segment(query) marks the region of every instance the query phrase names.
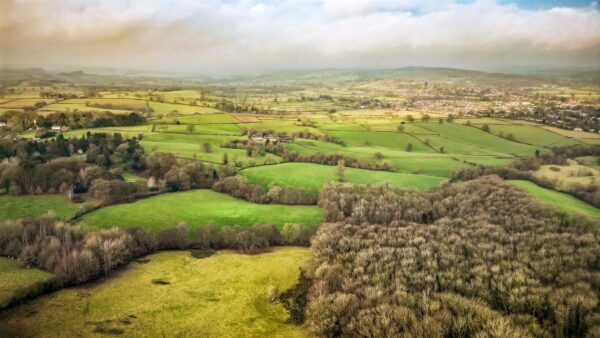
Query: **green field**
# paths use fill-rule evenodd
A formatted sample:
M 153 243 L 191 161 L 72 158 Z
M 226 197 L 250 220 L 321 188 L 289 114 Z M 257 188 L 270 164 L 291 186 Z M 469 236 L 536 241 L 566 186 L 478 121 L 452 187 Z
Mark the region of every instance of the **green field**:
M 327 131 L 327 134 L 337 137 L 344 141 L 348 146 L 368 146 L 388 148 L 399 150 L 406 150 L 408 143 L 412 144 L 412 152 L 427 152 L 431 153 L 435 151 L 417 139 L 407 134 L 395 132 L 370 132 L 348 131 Z
M 299 273 L 298 267 L 307 257 L 307 248 L 287 247 L 276 249 L 272 252 L 256 255 L 242 255 L 228 251 L 221 251 L 207 258 L 197 260 L 187 252 L 177 251 L 164 252 L 148 256 L 149 262 L 144 264 L 132 263 L 122 270 L 114 273 L 107 279 L 76 287 L 67 288 L 39 298 L 0 314 L 0 330 L 2 336 L 36 336 L 69 337 L 118 335 L 125 337 L 307 337 L 304 327 L 285 323 L 288 313 L 279 302 L 271 303 L 267 297 L 267 287 L 273 286 L 284 292 L 296 283 Z M 158 278 L 170 284 L 160 285 L 151 282 Z
M 268 157 L 274 163 L 282 161 L 280 157 L 270 154 L 263 156 L 248 157 L 245 149 L 241 149 L 221 148 L 220 146 L 223 142 L 241 138 L 240 136 L 214 135 L 155 132 L 149 134 L 145 134 L 141 142 L 147 154 L 155 151 L 168 152 L 173 153 L 176 157 L 191 158 L 217 163 L 222 163 L 223 155 L 227 152 L 229 160 L 233 163 L 238 160 L 244 165 L 248 165 L 252 160 L 257 164 L 263 164 Z M 202 147 L 204 142 L 212 144 L 212 152 L 205 152 Z M 156 130 L 160 130 L 157 125 Z
M 137 201 L 132 203 L 109 206 L 92 212 L 83 216 L 81 221 L 92 227 L 109 228 L 116 226 L 121 227 L 142 227 L 155 230 L 170 226 L 174 226 L 183 221 L 193 228 L 211 224 L 219 227 L 230 225 L 250 226 L 254 224 L 274 224 L 281 226 L 286 223 L 299 223 L 311 226 L 317 225 L 322 217 L 319 208 L 315 206 L 293 206 L 257 204 L 234 198 L 229 195 L 215 192 L 211 190 L 194 190 L 190 191 L 165 194 Z
M 71 217 L 84 205 L 70 203 L 64 195 L 30 195 L 22 196 L 0 195 L 0 222 L 7 220 L 14 220 L 31 217 L 39 216 L 48 212 L 53 212 L 59 219 L 66 219 Z
M 239 123 L 239 121 L 227 114 L 196 114 L 194 115 L 189 115 L 173 117 L 167 117 L 160 119 L 151 120 L 150 122 L 155 123 L 163 123 L 174 124 L 178 122 L 182 124 L 213 124 L 234 123 Z
M 75 111 L 84 112 L 104 112 L 109 111 L 115 114 L 128 114 L 132 112 L 132 110 L 125 110 L 110 108 L 112 109 L 104 108 L 99 108 L 95 107 L 87 106 L 83 103 L 55 103 L 42 107 L 38 112 L 45 114 L 55 111 L 64 112 L 77 112 Z
M 578 213 L 586 216 L 595 217 L 600 217 L 600 209 L 593 206 L 570 195 L 552 190 L 543 188 L 529 181 L 519 180 L 509 180 L 509 182 L 524 190 L 537 199 L 544 203 L 570 213 Z
M 169 114 L 184 115 L 197 114 L 201 114 L 222 113 L 219 110 L 212 108 L 197 106 L 193 106 L 181 104 L 166 103 L 156 102 L 148 102 L 149 107 L 153 110 L 153 115 Z
M 512 135 L 515 141 L 540 146 L 545 147 L 562 146 L 576 144 L 580 143 L 576 140 L 561 135 L 533 125 L 511 125 L 505 124 L 503 125 L 489 125 L 490 132 L 495 135 L 504 137 L 508 137 L 508 135 Z
M 0 257 L 0 310 L 15 301 L 22 299 L 30 295 L 34 295 L 39 293 L 45 284 L 50 283 L 53 279 L 53 274 L 34 268 L 27 268 L 21 267 L 16 259 L 11 259 L 4 257 Z M 5 332 L 1 330 L 0 332 Z
M 260 185 L 266 188 L 272 183 L 279 186 L 286 186 L 304 188 L 310 189 L 314 191 L 319 191 L 328 182 L 337 182 L 336 167 L 316 164 L 304 163 L 284 163 L 275 165 L 250 168 L 241 171 L 241 175 L 247 178 L 252 182 Z M 370 184 L 387 182 L 398 187 L 405 188 L 416 188 L 421 190 L 425 190 L 439 185 L 445 180 L 440 177 L 421 175 L 417 175 L 402 173 L 397 173 L 350 168 L 345 168 L 345 182 L 364 184 Z
M 415 123 L 417 126 L 439 134 L 449 139 L 458 141 L 468 145 L 476 146 L 484 151 L 491 152 L 522 156 L 532 156 L 538 147 L 533 146 L 510 141 L 493 135 L 477 128 L 453 123 L 444 123 L 442 124 L 432 122 L 428 123 Z

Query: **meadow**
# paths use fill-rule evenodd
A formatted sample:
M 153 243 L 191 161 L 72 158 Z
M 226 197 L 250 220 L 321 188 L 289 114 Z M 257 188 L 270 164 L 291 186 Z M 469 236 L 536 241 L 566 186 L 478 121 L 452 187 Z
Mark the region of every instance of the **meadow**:
M 530 181 L 518 180 L 509 180 L 508 182 L 524 190 L 537 199 L 542 202 L 553 207 L 571 214 L 576 213 L 595 218 L 600 218 L 600 209 L 593 206 L 570 195 L 541 187 Z
M 575 184 L 581 184 L 585 186 L 589 185 L 600 178 L 600 170 L 593 165 L 593 163 L 585 164 L 580 164 L 573 160 L 567 160 L 567 165 L 544 165 L 534 172 L 533 173 L 536 177 L 548 179 L 555 182 L 558 188 L 565 189 Z
M 18 260 L 4 257 L 0 257 L 0 310 L 14 302 L 30 296 L 34 296 L 40 293 L 44 289 L 45 285 L 50 284 L 53 280 L 53 274 L 34 268 L 27 268 L 21 267 Z
M 69 202 L 64 195 L 32 195 L 22 196 L 0 195 L 0 223 L 7 220 L 14 220 L 39 216 L 48 213 L 52 213 L 60 219 L 67 219 L 71 217 L 79 210 L 83 207 L 83 204 L 76 204 Z
M 96 228 L 126 227 L 141 227 L 156 230 L 176 225 L 180 222 L 186 222 L 190 228 L 196 228 L 201 226 L 212 225 L 219 227 L 230 225 L 250 226 L 256 224 L 274 224 L 281 227 L 286 223 L 296 223 L 314 226 L 320 222 L 321 212 L 317 206 L 290 206 L 267 204 L 255 204 L 210 190 L 194 190 L 190 191 L 164 194 L 130 203 L 105 207 L 84 215 L 80 220 L 87 225 Z
M 543 128 L 533 125 L 519 125 L 501 124 L 499 125 L 488 125 L 491 133 L 498 136 L 506 138 L 509 137 L 518 142 L 545 147 L 555 147 L 575 144 L 579 144 L 580 142 L 574 139 L 566 137 Z
M 307 188 L 313 191 L 318 192 L 327 182 L 338 182 L 336 167 L 307 163 L 283 163 L 281 164 L 248 168 L 241 171 L 240 174 L 245 177 L 251 182 L 262 186 L 266 189 L 272 184 L 283 187 Z M 446 179 L 440 177 L 424 175 L 418 175 L 402 173 L 396 173 L 380 171 L 371 171 L 362 169 L 346 168 L 344 172 L 345 182 L 361 184 L 389 183 L 396 187 L 405 188 L 415 188 L 421 190 L 426 190 L 433 187 L 439 186 Z
M 281 337 L 303 337 L 307 335 L 303 327 L 285 323 L 289 315 L 280 303 L 268 301 L 267 292 L 269 287 L 275 287 L 284 292 L 296 283 L 299 273 L 299 267 L 307 257 L 307 248 L 286 247 L 275 249 L 271 252 L 254 255 L 242 255 L 229 251 L 220 251 L 209 257 L 198 259 L 184 251 L 168 251 L 147 256 L 141 263 L 133 262 L 124 268 L 99 281 L 65 289 L 43 296 L 0 314 L 0 330 L 3 336 L 60 336 L 65 337 L 118 335 L 124 337 L 156 336 L 169 337 L 199 336 L 208 337 L 258 336 Z

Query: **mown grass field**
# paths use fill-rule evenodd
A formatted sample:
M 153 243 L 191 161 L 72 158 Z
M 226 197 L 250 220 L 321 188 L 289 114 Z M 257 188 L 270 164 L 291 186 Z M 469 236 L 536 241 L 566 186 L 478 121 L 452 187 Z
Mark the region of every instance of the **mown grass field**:
M 581 143 L 574 139 L 569 138 L 537 126 L 527 125 L 512 125 L 504 124 L 502 125 L 488 125 L 492 134 L 506 138 L 512 136 L 515 141 L 544 147 L 552 147 L 576 144 Z
M 90 226 L 99 228 L 124 227 L 141 227 L 154 230 L 176 225 L 180 222 L 186 222 L 191 228 L 195 228 L 212 224 L 218 227 L 230 225 L 250 226 L 256 224 L 274 224 L 280 226 L 286 223 L 299 223 L 311 226 L 318 224 L 321 218 L 320 209 L 316 206 L 290 206 L 252 203 L 210 190 L 194 190 L 184 192 L 170 193 L 136 201 L 132 203 L 115 205 L 99 209 L 83 216 L 81 221 Z
M 88 106 L 82 103 L 55 103 L 43 107 L 38 110 L 39 114 L 45 115 L 55 111 L 64 112 L 73 112 L 77 111 L 84 112 L 104 112 L 109 111 L 115 114 L 128 114 L 132 112 L 132 110 L 126 110 L 110 108 L 111 109 L 104 108 L 100 108 Z
M 543 188 L 529 181 L 517 180 L 509 180 L 509 182 L 524 190 L 540 201 L 544 203 L 569 213 L 578 213 L 589 217 L 600 218 L 600 209 L 567 194 L 548 189 Z
M 167 117 L 160 119 L 154 119 L 149 122 L 154 123 L 161 123 L 174 124 L 178 122 L 184 124 L 213 124 L 238 123 L 240 122 L 229 114 L 196 114 L 194 115 L 187 115 L 179 116 Z
M 498 137 L 474 127 L 452 123 L 443 123 L 443 124 L 432 122 L 427 123 L 415 123 L 417 126 L 444 136 L 446 138 L 462 142 L 466 144 L 475 146 L 485 151 L 521 156 L 532 156 L 539 147 L 514 142 Z
M 13 302 L 13 301 L 22 299 L 28 295 L 37 294 L 44 284 L 49 283 L 53 280 L 54 275 L 50 273 L 34 268 L 27 268 L 21 267 L 18 260 L 4 257 L 0 257 L 0 310 Z M 0 333 L 5 332 L 0 329 Z
M 35 217 L 50 212 L 54 214 L 60 219 L 66 219 L 71 217 L 84 205 L 80 204 L 74 204 L 68 201 L 66 197 L 62 195 L 30 195 L 22 196 L 0 195 L 0 222 L 7 220 L 14 220 L 31 217 Z
M 304 163 L 283 163 L 281 164 L 250 168 L 241 171 L 241 175 L 249 179 L 249 181 L 267 188 L 271 183 L 282 187 L 286 186 L 310 189 L 317 192 L 328 182 L 338 182 L 337 167 L 316 164 Z M 386 182 L 401 188 L 408 188 L 413 187 L 422 190 L 426 190 L 433 187 L 439 186 L 445 179 L 440 177 L 423 175 L 417 175 L 402 173 L 397 173 L 350 168 L 345 168 L 345 182 L 364 184 L 370 184 Z
M 267 297 L 267 287 L 272 286 L 284 291 L 296 284 L 299 274 L 299 267 L 309 254 L 306 248 L 286 247 L 275 249 L 271 252 L 257 255 L 242 255 L 228 251 L 221 251 L 207 258 L 198 259 L 183 251 L 170 251 L 147 256 L 150 262 L 143 264 L 133 262 L 107 279 L 77 287 L 67 288 L 39 298 L 0 314 L 0 331 L 3 336 L 27 336 L 78 337 L 85 336 L 160 337 L 303 337 L 307 335 L 303 327 L 285 323 L 288 313 L 279 302 L 271 303 Z M 158 279 L 170 283 L 162 286 L 151 282 Z

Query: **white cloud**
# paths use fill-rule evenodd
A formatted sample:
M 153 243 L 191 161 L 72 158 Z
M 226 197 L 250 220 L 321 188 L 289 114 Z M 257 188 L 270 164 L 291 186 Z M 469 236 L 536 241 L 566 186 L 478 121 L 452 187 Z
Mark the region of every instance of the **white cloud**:
M 75 0 L 56 1 L 0 0 L 0 62 L 11 66 L 68 64 L 150 68 L 184 71 L 229 72 L 315 67 L 390 67 L 406 65 L 440 65 L 479 68 L 504 67 L 517 64 L 551 64 L 600 66 L 600 12 L 594 7 L 539 10 L 523 10 L 514 5 L 501 5 L 489 0 L 463 4 L 450 1 L 382 0 L 288 0 L 279 2 L 254 0 L 230 1 L 104 1 L 82 2 Z

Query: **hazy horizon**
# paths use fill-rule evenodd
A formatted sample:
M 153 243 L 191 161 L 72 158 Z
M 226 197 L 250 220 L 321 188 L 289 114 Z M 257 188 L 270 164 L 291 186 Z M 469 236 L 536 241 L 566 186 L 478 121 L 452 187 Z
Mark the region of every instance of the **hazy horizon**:
M 0 47 L 0 67 L 18 68 L 37 67 L 54 70 L 100 69 L 104 67 L 123 71 L 130 69 L 145 72 L 181 74 L 227 75 L 269 73 L 287 70 L 330 69 L 375 69 L 411 66 L 458 68 L 497 72 L 530 68 L 569 69 L 600 68 L 600 13 L 597 3 L 585 1 L 471 1 L 307 0 L 179 1 L 39 1 L 0 0 Z

